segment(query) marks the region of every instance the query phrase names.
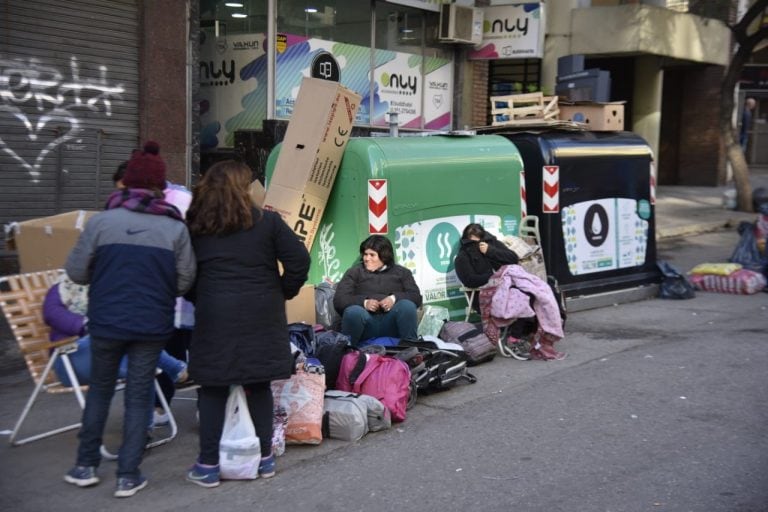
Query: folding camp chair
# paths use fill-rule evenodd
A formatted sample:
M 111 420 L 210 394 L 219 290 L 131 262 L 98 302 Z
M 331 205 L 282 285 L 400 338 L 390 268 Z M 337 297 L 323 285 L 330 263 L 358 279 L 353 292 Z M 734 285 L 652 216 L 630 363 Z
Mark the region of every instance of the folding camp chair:
M 541 247 L 541 239 L 539 225 L 539 220 L 538 216 L 532 215 L 527 215 L 522 218 L 519 230 L 520 236 L 524 239 L 532 239 L 525 241 L 530 241 L 535 245 Z
M 15 425 L 10 438 L 10 443 L 17 446 L 81 427 L 81 422 L 57 428 L 21 439 L 17 439 L 21 429 L 41 391 L 54 394 L 74 393 L 81 411 L 85 405 L 84 391 L 88 387 L 80 385 L 68 356 L 77 350 L 77 336 L 55 342 L 49 341 L 49 327 L 44 323 L 42 315 L 42 306 L 46 293 L 62 274 L 63 269 L 38 272 L 0 277 L 0 307 L 14 335 L 32 378 L 35 383 L 35 387 Z M 148 444 L 147 449 L 170 442 L 177 435 L 178 429 L 175 419 L 156 379 L 155 390 L 162 406 L 169 416 L 169 435 Z M 61 383 L 52 368 L 59 357 L 73 386 L 69 387 Z M 102 454 L 107 458 L 117 458 L 103 447 Z M 124 382 L 120 381 L 116 382 L 116 390 L 124 390 Z

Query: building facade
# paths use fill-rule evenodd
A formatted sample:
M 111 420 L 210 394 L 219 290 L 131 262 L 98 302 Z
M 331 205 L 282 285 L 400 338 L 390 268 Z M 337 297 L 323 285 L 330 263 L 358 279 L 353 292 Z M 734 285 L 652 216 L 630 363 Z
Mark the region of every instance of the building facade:
M 660 184 L 720 185 L 725 180 L 725 164 L 717 129 L 719 84 L 730 53 L 730 35 L 724 22 L 688 12 L 686 1 L 549 0 L 545 2 L 457 1 L 457 7 L 486 12 L 481 44 L 445 41 L 438 0 L 119 0 L 0 0 L 0 192 L 0 225 L 77 209 L 99 209 L 112 188 L 111 174 L 144 140 L 158 140 L 172 181 L 188 185 L 211 161 L 239 154 L 261 173 L 269 150 L 282 139 L 303 75 L 336 80 L 363 97 L 353 136 L 386 131 L 395 118 L 401 131 L 436 131 L 486 126 L 490 123 L 489 94 L 539 90 L 551 95 L 556 89 L 559 57 L 583 54 L 585 69 L 600 69 L 611 73 L 610 101 L 625 101 L 625 128 L 644 137 L 654 151 Z M 9 261 L 14 255 L 1 243 L 0 260 Z

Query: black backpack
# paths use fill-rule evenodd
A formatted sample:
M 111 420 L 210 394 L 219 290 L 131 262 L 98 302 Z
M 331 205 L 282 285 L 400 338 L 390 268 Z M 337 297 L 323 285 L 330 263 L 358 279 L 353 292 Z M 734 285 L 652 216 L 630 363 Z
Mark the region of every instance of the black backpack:
M 473 383 L 477 381 L 476 377 L 467 370 L 467 358 L 463 352 L 447 350 L 438 348 L 436 344 L 422 339 L 416 340 L 402 339 L 397 346 L 384 348 L 386 353 L 403 360 L 408 364 L 411 370 L 412 382 L 418 392 L 428 393 L 448 389 L 461 382 Z
M 315 338 L 316 346 L 314 355 L 322 364 L 325 369 L 327 389 L 335 389 L 337 379 L 343 356 L 354 348 L 350 346 L 350 337 L 335 331 L 322 331 L 315 334 Z
M 315 334 L 313 326 L 302 323 L 292 323 L 288 325 L 290 341 L 307 357 L 316 357 L 315 354 L 316 345 Z

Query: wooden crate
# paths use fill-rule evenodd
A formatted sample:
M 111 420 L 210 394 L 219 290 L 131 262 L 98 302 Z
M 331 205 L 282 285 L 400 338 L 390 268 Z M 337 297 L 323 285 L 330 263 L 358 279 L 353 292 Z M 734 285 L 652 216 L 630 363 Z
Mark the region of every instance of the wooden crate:
M 545 97 L 540 91 L 535 93 L 519 94 L 503 96 L 494 96 L 490 97 L 491 104 L 492 126 L 507 125 L 513 125 L 521 122 L 535 120 L 557 120 L 559 113 L 557 96 L 551 97 Z

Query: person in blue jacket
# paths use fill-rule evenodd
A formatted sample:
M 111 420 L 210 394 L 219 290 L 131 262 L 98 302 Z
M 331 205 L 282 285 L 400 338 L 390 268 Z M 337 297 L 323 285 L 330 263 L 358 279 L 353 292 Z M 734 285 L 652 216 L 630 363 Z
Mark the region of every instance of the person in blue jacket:
M 123 439 L 118 453 L 116 497 L 130 497 L 148 484 L 139 467 L 147 438 L 147 415 L 153 404 L 155 371 L 161 351 L 174 332 L 174 309 L 177 297 L 188 291 L 195 279 L 196 265 L 188 230 L 178 209 L 164 200 L 163 190 L 166 186 L 166 166 L 160 157 L 157 143 L 147 141 L 142 152 L 135 152 L 129 161 L 122 181 L 126 188 L 113 192 L 108 198 L 106 210 L 90 218 L 66 262 L 65 271 L 75 283 L 90 285 L 87 315 L 91 344 L 91 379 L 82 420 L 75 466 L 64 477 L 65 481 L 80 487 L 92 486 L 100 481 L 96 471 L 101 459 L 100 449 L 103 433 L 119 372 L 120 362 L 125 355 L 128 360 L 124 400 Z

